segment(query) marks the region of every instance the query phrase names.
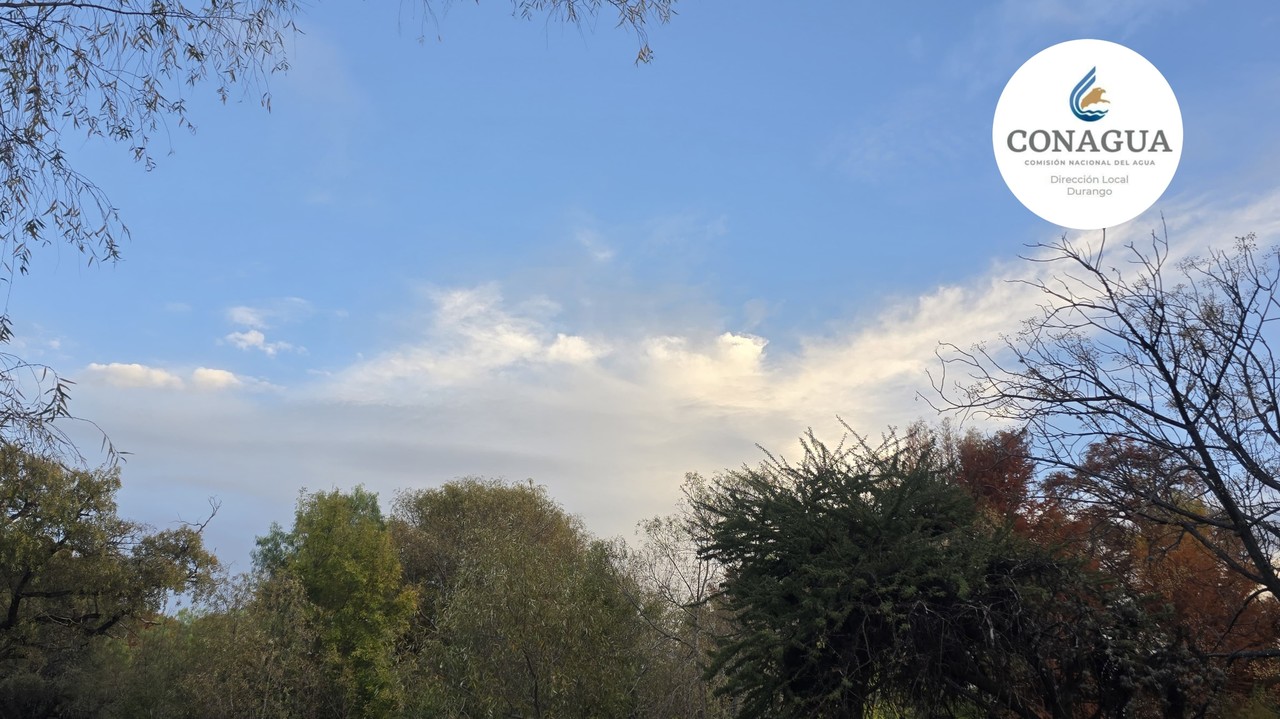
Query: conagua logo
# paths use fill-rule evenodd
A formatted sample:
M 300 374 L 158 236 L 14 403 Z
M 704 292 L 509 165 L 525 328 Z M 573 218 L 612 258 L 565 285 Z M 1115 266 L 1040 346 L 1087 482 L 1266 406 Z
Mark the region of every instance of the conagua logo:
M 1097 72 L 1095 66 L 1078 82 L 1070 94 L 1070 104 L 1072 112 L 1078 119 L 1087 122 L 1094 122 L 1106 116 L 1110 108 L 1106 106 L 1110 104 L 1110 100 L 1104 99 L 1105 89 L 1099 86 L 1094 88 Z
M 1169 186 L 1181 157 L 1183 136 L 1181 112 L 1171 87 L 1157 68 L 1133 50 L 1109 41 L 1082 38 L 1053 45 L 1030 58 L 1010 78 L 998 100 L 992 126 L 992 141 L 997 168 L 1014 196 L 1028 209 L 1051 223 L 1074 229 L 1095 230 L 1128 222 L 1149 209 Z

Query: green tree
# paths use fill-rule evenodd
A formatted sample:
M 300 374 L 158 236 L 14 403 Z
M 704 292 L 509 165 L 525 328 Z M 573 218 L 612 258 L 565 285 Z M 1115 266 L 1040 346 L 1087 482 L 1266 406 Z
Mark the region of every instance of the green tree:
M 195 590 L 207 582 L 216 560 L 201 546 L 201 524 L 160 531 L 118 517 L 114 497 L 120 485 L 119 469 L 79 471 L 4 443 L 0 449 L 0 716 L 25 716 L 66 713 L 79 696 L 74 678 L 86 653 L 111 636 L 123 636 L 136 631 L 160 611 L 169 593 Z
M 155 623 L 128 641 L 114 641 L 100 648 L 85 681 L 102 706 L 95 716 L 111 719 L 161 718 L 172 719 L 294 719 L 333 716 L 343 707 L 341 693 L 334 694 L 332 673 L 317 658 L 320 625 L 316 620 L 316 609 L 295 577 L 280 575 L 265 583 L 245 576 L 224 581 L 217 591 L 198 606 L 169 617 L 157 617 Z
M 633 649 L 640 626 L 634 610 L 621 589 L 622 576 L 615 564 L 615 548 L 590 538 L 576 519 L 566 514 L 540 487 L 469 479 L 398 496 L 392 523 L 407 577 L 424 597 L 409 646 L 416 663 L 414 685 L 419 689 L 418 709 L 452 716 L 571 717 L 629 716 L 637 668 Z
M 348 494 L 337 491 L 305 494 L 300 498 L 293 528 L 287 535 L 275 527 L 270 535 L 259 540 L 260 549 L 255 558 L 268 583 L 281 580 L 297 580 L 312 608 L 311 622 L 316 635 L 314 650 L 338 693 L 330 714 L 336 716 L 384 717 L 393 715 L 403 704 L 403 691 L 395 671 L 395 649 L 416 607 L 416 593 L 403 584 L 400 563 L 375 495 L 358 486 Z

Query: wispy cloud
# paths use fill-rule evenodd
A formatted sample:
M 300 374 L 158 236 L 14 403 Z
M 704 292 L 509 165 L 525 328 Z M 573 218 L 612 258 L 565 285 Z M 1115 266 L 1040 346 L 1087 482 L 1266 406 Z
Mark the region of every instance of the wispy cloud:
M 261 329 L 267 326 L 263 310 L 245 306 L 236 306 L 227 309 L 227 319 L 233 323 L 246 326 L 255 329 Z
M 337 397 L 402 401 L 417 396 L 423 391 L 489 380 L 493 375 L 524 366 L 554 364 L 584 365 L 608 354 L 606 345 L 578 336 L 555 332 L 547 319 L 558 311 L 558 306 L 544 298 L 533 298 L 516 307 L 507 306 L 497 283 L 473 287 L 430 292 L 431 312 L 421 321 L 428 327 L 422 338 L 354 365 L 340 373 L 329 391 Z
M 233 324 L 246 328 L 225 335 L 219 340 L 244 351 L 257 350 L 272 358 L 282 352 L 305 352 L 305 348 L 283 341 L 269 341 L 264 331 L 280 324 L 293 322 L 313 314 L 313 307 L 308 301 L 297 297 L 284 297 L 255 306 L 239 305 L 227 308 L 226 319 Z
M 311 315 L 314 310 L 310 302 L 300 297 L 284 297 L 270 300 L 254 305 L 239 305 L 228 308 L 225 315 L 229 322 L 253 329 L 266 329 L 276 325 L 297 321 Z
M 599 232 L 591 229 L 582 228 L 575 232 L 575 239 L 596 262 L 607 262 L 615 256 L 615 250 L 607 245 Z
M 241 350 L 255 349 L 263 352 L 268 356 L 274 356 L 280 352 L 295 351 L 299 349 L 287 342 L 268 342 L 263 332 L 257 329 L 245 330 L 247 331 L 229 333 L 222 339 Z

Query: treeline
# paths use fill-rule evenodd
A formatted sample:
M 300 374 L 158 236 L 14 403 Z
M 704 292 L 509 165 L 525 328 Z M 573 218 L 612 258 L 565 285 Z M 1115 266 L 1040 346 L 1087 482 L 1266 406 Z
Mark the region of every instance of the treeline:
M 642 551 L 594 538 L 538 486 L 473 479 L 398 494 L 385 517 L 374 494 L 363 489 L 304 494 L 290 528 L 275 526 L 257 542 L 252 573 L 228 578 L 201 544 L 200 525 L 158 532 L 118 518 L 113 498 L 119 486 L 119 470 L 80 471 L 8 446 L 0 448 L 0 706 L 0 717 L 299 717 L 526 716 L 530 717 L 721 716 L 725 706 L 701 675 L 716 607 L 690 605 L 675 561 L 696 563 L 682 529 L 659 521 Z M 185 592 L 190 606 L 173 616 L 161 612 L 172 592 Z M 697 596 L 708 597 L 712 577 L 703 577 Z
M 1275 716 L 1280 604 L 1187 532 L 1144 512 L 1119 513 L 1091 499 L 1094 477 L 1117 473 L 1177 491 L 1179 467 L 1150 449 L 1121 441 L 1093 445 L 1087 472 L 1037 472 L 1025 433 L 964 434 L 918 425 L 873 445 L 853 437 L 837 448 L 807 437 L 798 463 L 776 460 L 705 479 L 691 475 L 677 513 L 645 522 L 632 544 L 594 538 L 538 485 L 470 479 L 397 494 L 385 515 L 375 495 L 363 489 L 303 494 L 291 528 L 275 526 L 257 542 L 252 573 L 226 578 L 200 542 L 200 525 L 157 532 L 117 517 L 118 470 L 84 472 L 4 446 L 0 454 L 0 716 L 9 717 L 1109 717 Z M 175 615 L 160 613 L 171 592 L 186 592 L 193 604 Z M 1211 546 L 1239 544 L 1224 530 Z

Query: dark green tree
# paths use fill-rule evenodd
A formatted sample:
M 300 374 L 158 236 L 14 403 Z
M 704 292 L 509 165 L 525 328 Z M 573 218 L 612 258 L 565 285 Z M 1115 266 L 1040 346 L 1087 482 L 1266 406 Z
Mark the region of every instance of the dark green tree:
M 1128 716 L 1140 710 L 1173 717 L 1192 710 L 1187 686 L 1198 667 L 1174 637 L 1160 630 L 1137 602 L 1107 587 L 1071 561 L 1016 537 L 1008 524 L 978 510 L 968 490 L 956 482 L 953 468 L 939 462 L 928 438 L 909 436 L 873 449 L 861 441 L 831 449 L 809 436 L 798 465 L 771 458 L 762 465 L 724 474 L 693 504 L 703 556 L 724 564 L 723 596 L 739 625 L 717 648 L 713 668 L 726 676 L 725 691 L 743 699 L 740 716 L 817 717 L 864 717 L 874 708 L 911 709 L 923 716 L 960 716 L 976 711 L 989 716 L 1047 717 Z
M 83 680 L 102 708 L 93 714 L 102 719 L 131 719 L 150 716 L 177 719 L 297 719 L 335 715 L 334 704 L 342 705 L 341 692 L 334 692 L 332 672 L 317 659 L 318 633 L 315 609 L 297 579 L 281 575 L 266 583 L 243 576 L 226 580 L 196 608 L 157 618 L 146 630 L 126 641 L 113 641 L 97 649 Z

